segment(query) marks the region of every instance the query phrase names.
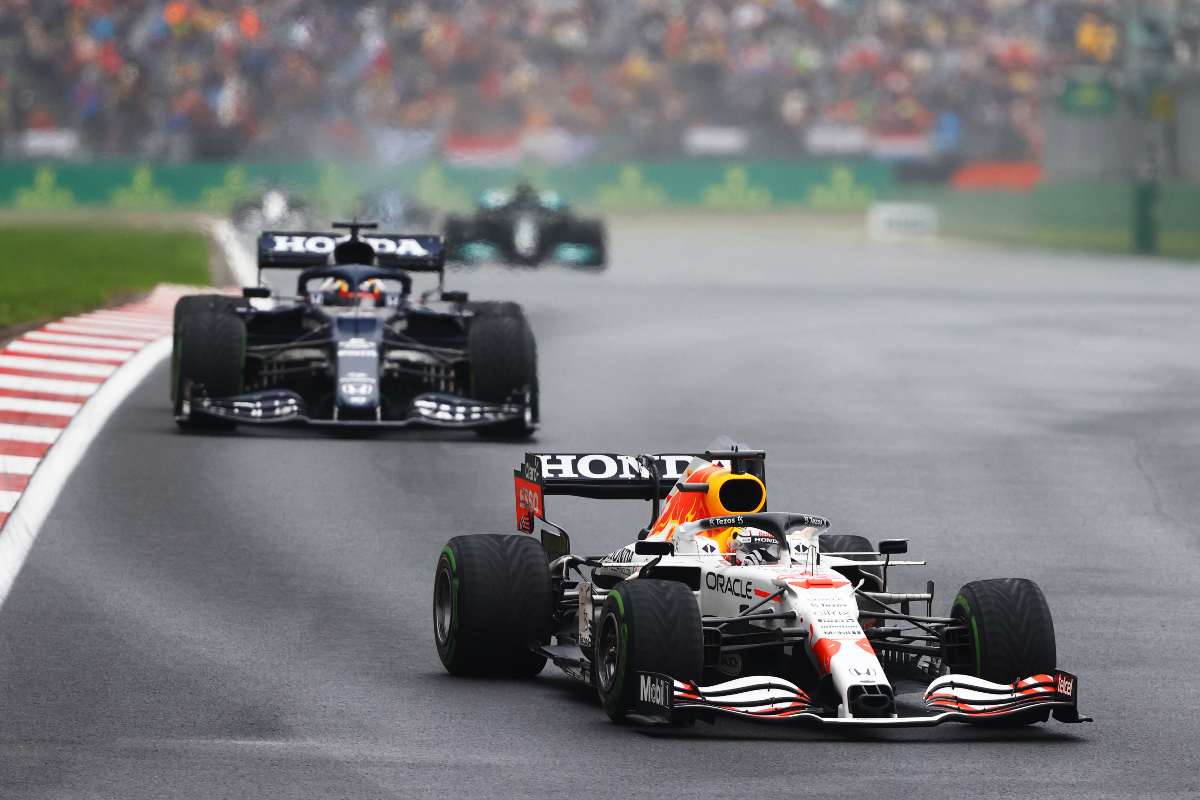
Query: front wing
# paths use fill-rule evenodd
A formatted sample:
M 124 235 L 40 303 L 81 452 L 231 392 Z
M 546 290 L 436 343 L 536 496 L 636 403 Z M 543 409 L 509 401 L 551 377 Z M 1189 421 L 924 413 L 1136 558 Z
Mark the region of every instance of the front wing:
M 653 721 L 666 722 L 676 713 L 717 713 L 741 718 L 779 722 L 798 722 L 848 728 L 930 727 L 949 722 L 980 724 L 1030 721 L 1052 714 L 1058 721 L 1071 723 L 1091 721 L 1079 715 L 1077 707 L 1078 678 L 1070 673 L 1058 672 L 1036 675 L 1008 684 L 999 684 L 964 675 L 947 675 L 933 681 L 923 695 L 925 714 L 872 718 L 841 717 L 813 700 L 804 690 L 784 679 L 772 676 L 750 676 L 710 686 L 700 686 L 693 682 L 676 680 L 657 673 L 639 673 L 638 715 Z
M 570 267 L 603 267 L 597 262 L 598 250 L 593 244 L 563 240 L 557 242 L 542 255 L 528 263 L 509 253 L 506 247 L 492 240 L 479 238 L 460 243 L 450 254 L 450 259 L 465 264 L 475 264 L 489 262 L 495 262 L 529 266 L 552 264 Z
M 300 395 L 290 390 L 269 390 L 222 398 L 210 398 L 206 396 L 188 396 L 183 401 L 177 419 L 185 421 L 200 417 L 222 419 L 241 424 L 303 425 L 350 428 L 393 429 L 412 427 L 468 428 L 483 427 L 525 418 L 528 410 L 525 402 L 493 403 L 439 393 L 423 393 L 412 399 L 408 415 L 402 419 L 358 420 L 310 418 Z

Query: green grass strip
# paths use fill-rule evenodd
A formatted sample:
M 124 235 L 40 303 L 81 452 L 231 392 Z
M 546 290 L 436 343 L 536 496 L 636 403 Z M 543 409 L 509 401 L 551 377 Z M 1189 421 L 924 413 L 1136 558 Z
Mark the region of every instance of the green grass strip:
M 135 229 L 94 225 L 59 225 L 38 223 L 29 225 L 0 226 L 0 328 L 53 319 L 110 305 L 151 289 L 158 283 L 209 284 L 209 243 L 203 234 L 192 232 Z

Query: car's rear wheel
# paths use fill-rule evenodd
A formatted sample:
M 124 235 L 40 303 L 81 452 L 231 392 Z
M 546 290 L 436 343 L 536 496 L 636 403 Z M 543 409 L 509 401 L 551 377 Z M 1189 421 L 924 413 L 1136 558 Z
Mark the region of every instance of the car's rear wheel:
M 478 434 L 485 437 L 521 439 L 530 437 L 536 429 L 539 416 L 539 396 L 536 342 L 528 322 L 517 305 L 498 303 L 489 305 L 485 313 L 477 313 L 471 322 L 468 334 L 468 355 L 471 377 L 471 396 L 475 399 L 493 403 L 524 402 L 525 414 L 517 419 L 477 429 Z
M 611 720 L 621 722 L 636 709 L 638 701 L 639 672 L 653 672 L 681 681 L 700 680 L 703 670 L 703 637 L 699 608 L 693 593 L 687 585 L 674 581 L 636 578 L 619 582 L 609 593 L 603 605 L 593 640 L 593 679 L 601 702 Z
M 240 394 L 243 390 L 246 334 L 244 321 L 230 309 L 225 310 L 208 308 L 191 311 L 181 316 L 175 352 L 173 381 L 175 385 L 174 407 L 177 418 L 181 413 L 183 401 L 198 387 L 209 397 L 218 398 Z M 178 421 L 180 426 L 187 429 L 218 429 L 231 427 L 231 422 L 200 416 Z
M 530 648 L 549 640 L 553 621 L 554 595 L 546 555 L 541 543 L 528 535 L 470 535 L 451 538 L 438 558 L 434 584 L 433 613 L 435 640 L 440 659 L 449 674 L 464 676 L 534 677 L 543 669 L 546 659 Z
M 822 534 L 819 538 L 819 546 L 822 553 L 838 554 L 875 553 L 875 548 L 869 540 L 863 536 L 851 534 Z M 865 566 L 861 567 L 834 567 L 856 586 L 861 581 L 865 581 L 863 588 L 870 591 L 884 591 L 884 584 L 881 566 Z M 871 555 L 841 555 L 848 560 L 861 561 L 879 560 Z

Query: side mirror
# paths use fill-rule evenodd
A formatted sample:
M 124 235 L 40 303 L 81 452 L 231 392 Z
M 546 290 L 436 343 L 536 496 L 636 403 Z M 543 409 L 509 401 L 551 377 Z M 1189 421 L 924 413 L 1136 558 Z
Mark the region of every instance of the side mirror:
M 244 287 L 242 290 L 242 297 L 248 299 L 257 298 L 263 299 L 271 297 L 271 290 L 267 287 Z
M 908 540 L 904 539 L 892 539 L 888 540 L 881 540 L 878 544 L 878 550 L 883 555 L 895 555 L 907 553 L 908 549 Z

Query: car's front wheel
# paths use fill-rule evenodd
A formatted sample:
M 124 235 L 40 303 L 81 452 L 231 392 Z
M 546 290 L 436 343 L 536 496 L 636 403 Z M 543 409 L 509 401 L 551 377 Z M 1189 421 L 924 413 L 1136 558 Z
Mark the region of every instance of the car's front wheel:
M 208 397 L 219 398 L 240 394 L 243 390 L 246 337 L 245 323 L 232 309 L 206 308 L 186 313 L 180 317 L 173 362 L 174 406 L 176 417 L 181 416 L 183 403 L 196 388 L 201 388 Z M 179 420 L 180 427 L 194 429 L 228 428 L 231 424 L 222 420 L 197 416 Z
M 230 311 L 247 303 L 244 299 L 230 296 L 214 294 L 185 295 L 176 302 L 173 314 L 173 342 L 170 389 L 170 399 L 173 404 L 176 402 L 178 383 L 179 358 L 181 346 L 182 320 L 190 314 L 202 311 Z
M 703 667 L 703 635 L 699 608 L 694 594 L 687 585 L 674 581 L 636 578 L 617 583 L 605 599 L 593 638 L 593 680 L 601 702 L 610 719 L 619 723 L 637 708 L 639 697 L 639 673 L 649 672 L 684 681 L 701 679 Z
M 478 434 L 485 437 L 525 439 L 535 432 L 539 418 L 539 394 L 536 341 L 528 322 L 518 306 L 506 304 L 489 304 L 487 313 L 477 313 L 471 322 L 468 334 L 468 353 L 471 377 L 471 395 L 474 399 L 500 404 L 518 401 L 524 404 L 524 416 L 509 421 L 477 429 Z
M 1000 684 L 1006 684 L 1036 675 L 1053 674 L 1056 668 L 1056 643 L 1052 617 L 1044 595 L 1036 583 L 1027 579 L 1010 578 L 971 581 L 961 588 L 952 605 L 951 616 L 958 622 L 957 631 L 946 641 L 947 667 L 951 672 L 971 675 Z M 1004 718 L 1003 724 L 1018 726 L 1043 721 L 1048 718 L 1049 710 L 1037 709 L 1026 715 Z

